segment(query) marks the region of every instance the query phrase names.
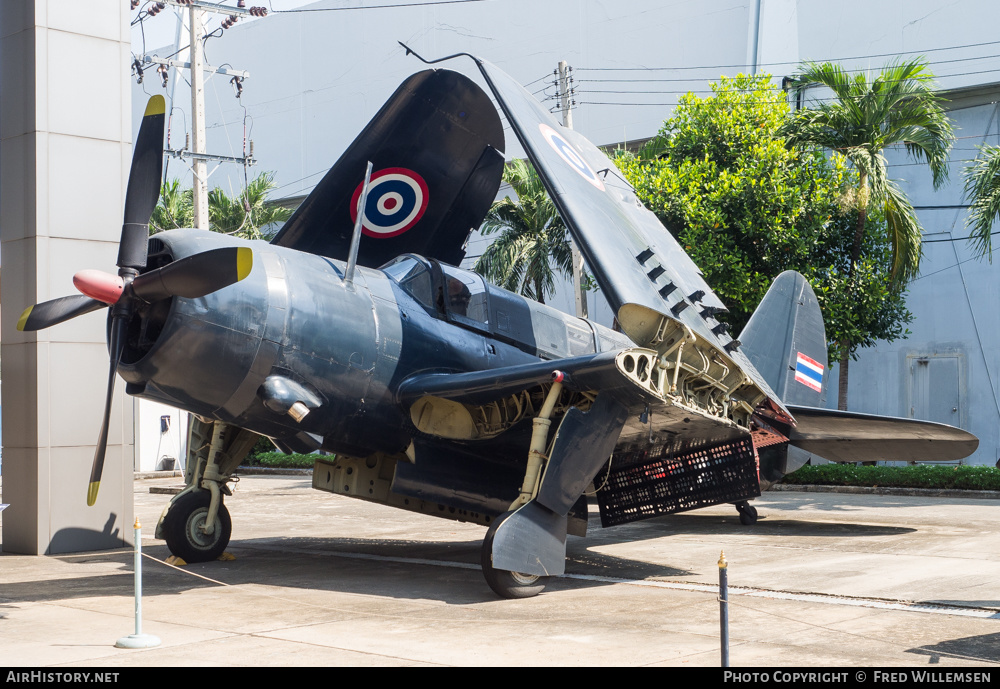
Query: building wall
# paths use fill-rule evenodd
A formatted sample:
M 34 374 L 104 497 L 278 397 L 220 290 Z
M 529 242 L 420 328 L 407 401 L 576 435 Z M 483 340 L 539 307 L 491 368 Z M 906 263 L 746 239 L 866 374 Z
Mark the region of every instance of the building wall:
M 849 407 L 853 410 L 944 422 L 966 428 L 980 437 L 980 449 L 965 462 L 993 465 L 1000 456 L 1000 330 L 1000 271 L 987 260 L 976 259 L 966 240 L 968 233 L 964 226 L 967 212 L 962 192 L 962 172 L 981 144 L 1000 145 L 1000 128 L 996 104 L 963 105 L 959 100 L 951 113 L 959 137 L 953 151 L 949 181 L 934 193 L 928 174 L 899 151 L 890 160 L 893 176 L 909 176 L 902 184 L 913 201 L 925 231 L 920 275 L 910 284 L 907 305 L 914 316 L 908 337 L 892 343 L 879 342 L 875 347 L 861 351 L 858 361 L 850 364 Z M 957 380 L 937 379 L 929 369 L 947 363 L 941 360 L 952 358 L 957 362 Z M 931 404 L 922 398 L 921 384 L 932 379 L 932 396 Z M 983 90 L 981 98 L 1000 99 L 1000 88 Z M 836 366 L 830 376 L 836 380 Z M 954 398 L 956 403 L 944 403 Z

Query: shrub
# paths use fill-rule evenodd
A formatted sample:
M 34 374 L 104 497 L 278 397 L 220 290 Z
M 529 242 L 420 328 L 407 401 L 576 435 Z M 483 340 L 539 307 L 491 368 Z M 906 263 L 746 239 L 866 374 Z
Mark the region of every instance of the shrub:
M 842 485 L 846 486 L 984 490 L 1000 490 L 1000 469 L 984 466 L 917 465 L 913 466 L 859 466 L 852 464 L 828 464 L 824 465 L 807 465 L 783 478 L 782 482 L 789 484 Z

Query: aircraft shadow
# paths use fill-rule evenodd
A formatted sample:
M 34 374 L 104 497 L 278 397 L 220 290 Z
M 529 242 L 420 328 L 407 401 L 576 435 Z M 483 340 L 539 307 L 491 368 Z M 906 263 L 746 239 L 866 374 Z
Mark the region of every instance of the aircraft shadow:
M 767 507 L 762 507 L 756 524 L 746 526 L 741 524 L 734 508 L 732 515 L 707 514 L 695 511 L 662 516 L 625 525 L 601 528 L 599 520 L 592 515 L 588 530 L 588 540 L 598 539 L 604 542 L 624 542 L 665 536 L 698 534 L 705 535 L 767 535 L 809 537 L 843 537 L 847 536 L 868 537 L 901 535 L 915 532 L 916 528 L 862 524 L 847 522 L 819 522 L 807 520 L 770 518 L 767 513 Z
M 496 600 L 479 573 L 481 540 L 446 542 L 370 538 L 268 537 L 233 540 L 230 549 L 238 556 L 235 561 L 192 564 L 182 569 L 234 585 L 248 583 L 385 596 L 392 598 L 437 599 L 449 604 L 462 605 Z M 677 535 L 759 534 L 797 537 L 890 536 L 914 531 L 908 528 L 786 520 L 761 520 L 753 526 L 741 525 L 735 511 L 732 516 L 691 513 L 676 514 L 604 529 L 592 514 L 588 538 L 570 537 L 567 544 L 567 574 L 621 579 L 676 579 L 697 573 L 662 562 L 647 562 L 595 551 L 593 547 L 667 538 Z M 120 562 L 122 573 L 3 584 L 2 601 L 42 601 L 112 595 L 131 596 L 133 591 L 132 552 L 124 550 L 60 557 L 66 563 Z M 143 587 L 146 595 L 175 594 L 216 585 L 146 559 L 143 570 Z M 611 582 L 558 577 L 550 582 L 549 590 L 603 586 Z M 462 563 L 465 567 L 436 567 L 432 577 L 413 576 L 413 568 L 421 566 L 421 561 Z M 145 554 L 162 561 L 170 555 L 164 543 L 159 542 L 144 547 Z
M 866 498 L 881 508 L 913 507 L 913 499 L 926 499 L 919 496 L 903 496 L 874 493 L 848 493 L 838 494 L 801 491 L 764 491 L 760 499 L 768 501 L 764 509 L 771 507 L 778 509 L 809 509 L 832 512 L 854 510 L 857 505 L 832 504 L 822 500 L 821 496 L 835 496 L 853 498 Z M 943 497 L 933 496 L 936 504 L 945 505 L 967 505 L 971 502 L 987 504 L 991 501 L 972 498 L 963 498 L 951 496 Z
M 939 663 L 941 658 L 955 659 L 965 661 L 982 661 L 1000 664 L 1000 633 L 992 633 L 950 640 L 906 650 L 906 652 L 929 657 L 927 663 L 933 665 Z
M 249 584 L 383 596 L 396 599 L 435 599 L 453 605 L 467 605 L 498 600 L 484 582 L 479 567 L 481 541 L 439 542 L 354 538 L 275 537 L 232 541 L 230 549 L 236 556 L 236 560 L 191 564 L 177 570 L 145 558 L 143 564 L 143 590 L 145 596 L 174 595 L 191 590 L 219 586 L 196 576 L 185 576 L 185 571 L 232 585 Z M 122 550 L 60 557 L 56 558 L 70 564 L 117 562 L 121 567 L 121 573 L 4 583 L 0 603 L 35 602 L 113 596 L 133 596 L 132 552 Z M 603 577 L 646 579 L 685 576 L 691 572 L 661 564 L 642 562 L 586 550 L 589 541 L 572 538 L 567 567 L 569 573 Z M 602 587 L 612 582 L 557 578 L 550 581 L 549 589 Z M 435 566 L 431 576 L 414 576 L 414 568 L 423 566 L 424 562 L 462 563 L 467 567 Z M 170 555 L 166 545 L 144 545 L 143 553 L 161 562 Z

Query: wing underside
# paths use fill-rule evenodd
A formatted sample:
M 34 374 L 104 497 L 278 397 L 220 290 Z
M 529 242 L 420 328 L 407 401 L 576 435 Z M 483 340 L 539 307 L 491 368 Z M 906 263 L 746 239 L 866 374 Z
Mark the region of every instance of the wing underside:
M 663 392 L 664 382 L 651 377 L 657 352 L 639 347 L 624 350 L 477 372 L 418 374 L 401 383 L 398 399 L 408 408 L 415 428 L 439 442 L 449 440 L 474 453 L 477 443 L 490 446 L 496 459 L 496 441 L 533 421 L 551 388 L 554 373 L 562 374 L 563 388 L 554 407 L 548 464 L 536 500 L 556 514 L 565 514 L 591 482 L 595 483 L 604 526 L 760 495 L 748 413 L 743 425 Z M 513 461 L 526 462 L 527 444 L 512 454 Z M 528 562 L 509 562 L 510 567 L 528 567 Z

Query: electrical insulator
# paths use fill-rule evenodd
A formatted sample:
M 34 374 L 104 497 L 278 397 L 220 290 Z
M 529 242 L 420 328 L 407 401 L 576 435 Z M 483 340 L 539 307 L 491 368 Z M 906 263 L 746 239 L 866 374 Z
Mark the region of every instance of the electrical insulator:
M 162 64 L 158 66 L 157 71 L 161 78 L 163 87 L 166 88 L 168 83 L 169 73 L 168 67 Z
M 166 5 L 164 2 L 156 2 L 147 12 L 148 16 L 154 16 L 164 9 L 165 9 Z
M 244 79 L 238 76 L 234 76 L 230 82 L 234 87 L 236 95 L 238 99 L 242 96 L 243 87 L 242 83 Z
M 136 76 L 138 84 L 142 84 L 144 71 L 139 60 L 136 58 L 134 61 L 132 66 L 133 72 Z
M 238 0 L 237 4 L 237 8 L 242 9 L 244 9 L 246 5 L 245 4 L 245 0 Z
M 141 2 L 141 0 L 131 0 L 130 4 L 132 10 L 136 9 Z
M 267 14 L 267 8 L 263 7 L 252 7 L 248 10 L 251 16 L 265 17 Z
M 229 15 L 222 23 L 222 28 L 227 29 L 231 28 L 239 19 L 237 15 Z

